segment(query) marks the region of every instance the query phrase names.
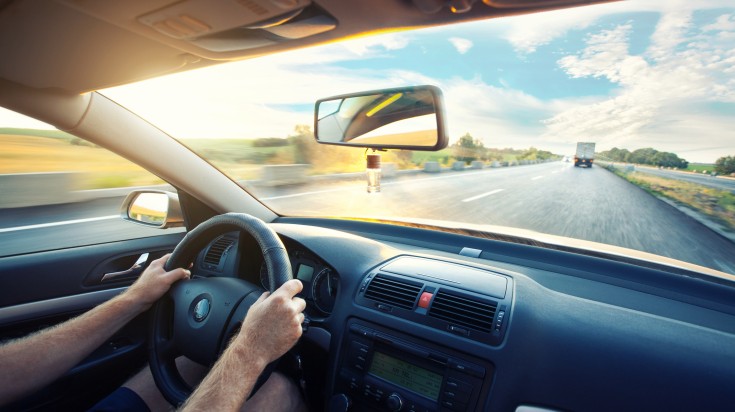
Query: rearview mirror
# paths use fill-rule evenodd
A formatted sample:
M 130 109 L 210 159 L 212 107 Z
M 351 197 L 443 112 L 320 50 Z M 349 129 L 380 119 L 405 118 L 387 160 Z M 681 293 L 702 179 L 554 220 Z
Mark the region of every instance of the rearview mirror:
M 125 220 L 151 227 L 162 228 L 179 227 L 184 225 L 181 209 L 178 199 L 178 196 L 174 193 L 162 191 L 147 191 L 134 191 L 129 194 L 124 201 L 121 210 L 121 217 Z
M 398 149 L 428 151 L 436 151 L 445 148 L 447 144 L 445 128 L 442 94 L 439 88 L 432 86 L 416 86 L 372 91 L 336 96 L 318 100 L 315 107 L 315 138 L 319 143 L 337 145 L 378 149 Z

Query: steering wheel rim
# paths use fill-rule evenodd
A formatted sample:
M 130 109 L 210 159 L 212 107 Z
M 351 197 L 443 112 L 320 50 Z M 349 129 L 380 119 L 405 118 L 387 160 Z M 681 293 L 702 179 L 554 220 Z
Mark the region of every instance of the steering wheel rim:
M 273 292 L 286 282 L 292 279 L 290 260 L 285 247 L 276 233 L 261 220 L 250 215 L 239 213 L 228 213 L 221 215 L 215 216 L 202 223 L 188 233 L 176 247 L 164 267 L 166 271 L 181 267 L 187 267 L 201 249 L 218 236 L 236 230 L 243 230 L 249 233 L 256 241 L 260 247 L 268 270 L 271 292 Z
M 154 381 L 166 400 L 173 405 L 181 405 L 189 396 L 192 390 L 181 377 L 175 365 L 175 357 L 185 355 L 204 364 L 213 364 L 227 345 L 250 307 L 260 295 L 262 288 L 240 279 L 226 278 L 205 278 L 178 282 L 153 306 L 149 331 L 149 362 Z M 175 248 L 164 269 L 168 271 L 178 267 L 189 267 L 200 250 L 220 235 L 237 230 L 247 232 L 255 239 L 261 250 L 268 269 L 271 293 L 293 277 L 287 251 L 277 234 L 261 220 L 247 214 L 229 213 L 214 217 L 202 223 L 188 233 Z M 211 303 L 211 315 L 198 319 L 198 302 L 205 300 Z M 272 369 L 268 367 L 258 381 L 262 384 Z M 193 347 L 200 342 L 206 349 L 202 349 L 203 354 L 197 359 L 199 348 Z

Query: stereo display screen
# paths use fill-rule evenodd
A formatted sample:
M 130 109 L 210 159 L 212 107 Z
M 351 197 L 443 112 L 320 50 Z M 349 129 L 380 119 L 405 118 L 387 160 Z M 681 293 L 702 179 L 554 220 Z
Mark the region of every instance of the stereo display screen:
M 368 372 L 373 375 L 396 385 L 410 390 L 437 402 L 440 393 L 442 381 L 442 375 L 433 372 L 377 351 L 374 351 L 373 358 Z

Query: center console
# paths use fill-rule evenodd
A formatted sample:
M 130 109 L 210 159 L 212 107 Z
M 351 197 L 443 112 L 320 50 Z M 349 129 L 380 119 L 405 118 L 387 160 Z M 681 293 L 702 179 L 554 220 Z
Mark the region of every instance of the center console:
M 485 362 L 468 360 L 450 350 L 437 350 L 420 345 L 398 332 L 386 330 L 375 325 L 353 319 L 348 322 L 348 332 L 343 343 L 343 349 L 339 362 L 335 390 L 344 401 L 351 404 L 350 411 L 464 411 L 475 410 L 483 383 L 489 383 L 493 373 L 492 365 Z

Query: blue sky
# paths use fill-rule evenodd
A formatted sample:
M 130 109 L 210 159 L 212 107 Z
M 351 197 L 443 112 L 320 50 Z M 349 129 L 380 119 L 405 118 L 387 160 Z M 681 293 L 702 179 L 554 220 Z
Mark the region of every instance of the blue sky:
M 576 141 L 596 141 L 599 149 L 651 147 L 674 152 L 691 161 L 713 162 L 722 155 L 735 155 L 735 13 L 730 0 L 713 0 L 701 2 L 637 0 L 362 38 L 178 74 L 102 91 L 178 138 L 225 137 L 231 138 L 286 137 L 296 124 L 311 124 L 314 100 L 332 95 L 404 85 L 435 84 L 445 92 L 450 140 L 469 132 L 489 146 L 522 148 L 533 146 L 563 154 L 572 153 Z

